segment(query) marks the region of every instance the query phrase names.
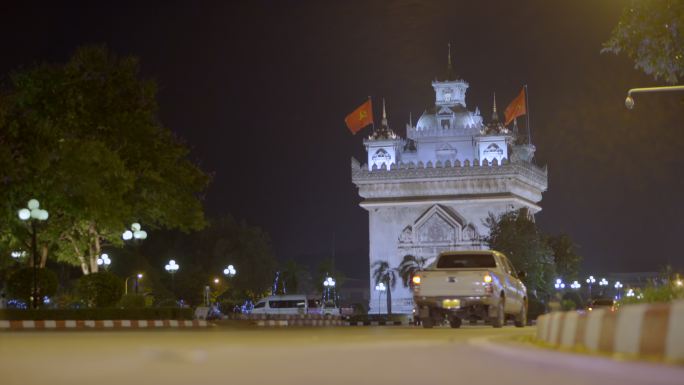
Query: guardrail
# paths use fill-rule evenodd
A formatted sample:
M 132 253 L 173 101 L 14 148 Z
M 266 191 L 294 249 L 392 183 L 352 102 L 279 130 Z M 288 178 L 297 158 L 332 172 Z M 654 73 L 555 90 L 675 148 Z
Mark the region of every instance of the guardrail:
M 636 356 L 657 357 L 676 362 L 684 361 L 684 301 L 676 301 L 668 304 L 643 304 L 623 306 L 616 311 L 608 309 L 599 309 L 588 312 L 556 312 L 543 315 L 537 319 L 537 339 L 556 347 L 567 348 L 582 348 L 592 352 L 619 353 Z

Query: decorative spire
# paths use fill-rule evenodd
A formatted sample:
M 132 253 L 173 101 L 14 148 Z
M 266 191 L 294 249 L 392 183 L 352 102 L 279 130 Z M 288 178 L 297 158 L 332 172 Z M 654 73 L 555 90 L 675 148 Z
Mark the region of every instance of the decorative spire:
M 492 121 L 494 122 L 498 122 L 498 116 L 496 104 L 496 96 L 494 91 L 493 96 L 493 104 Z
M 382 126 L 383 128 L 388 127 L 388 125 L 386 113 L 385 103 L 385 99 L 383 97 L 383 105 L 382 122 Z
M 451 46 L 449 41 L 448 46 L 448 70 L 451 71 L 452 69 L 451 52 Z

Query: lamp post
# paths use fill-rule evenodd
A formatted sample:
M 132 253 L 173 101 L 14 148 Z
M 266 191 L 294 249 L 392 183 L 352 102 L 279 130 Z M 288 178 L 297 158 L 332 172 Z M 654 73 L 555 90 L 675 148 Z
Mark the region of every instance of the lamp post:
M 375 289 L 378 293 L 378 306 L 377 313 L 380 314 L 380 309 L 381 297 L 382 293 L 386 291 L 386 287 L 383 282 L 379 282 L 381 283 L 376 284 Z
M 103 266 L 103 268 L 107 271 L 111 263 L 111 259 L 109 258 L 108 254 L 104 253 L 96 260 L 98 266 Z
M 666 86 L 656 87 L 634 88 L 629 90 L 627 96 L 625 100 L 625 105 L 627 109 L 633 109 L 635 103 L 633 97 L 632 99 L 632 94 L 637 93 L 665 92 L 680 91 L 684 91 L 684 86 L 680 85 L 678 86 Z
M 128 293 L 128 285 L 127 283 L 129 279 L 135 277 L 136 279 L 135 288 L 135 292 L 137 295 L 138 291 L 138 281 L 144 277 L 145 276 L 141 273 L 137 273 L 137 274 L 130 276 L 128 276 L 125 280 L 124 287 L 125 285 L 125 290 L 124 294 L 127 295 Z
M 31 230 L 31 243 L 33 263 L 33 280 L 32 301 L 32 305 L 35 310 L 38 306 L 38 289 L 37 258 L 37 221 L 44 221 L 48 219 L 49 215 L 47 210 L 41 209 L 38 200 L 32 199 L 27 202 L 27 208 L 20 209 L 17 214 L 20 220 L 25 221 L 29 221 Z
M 561 278 L 557 278 L 555 283 L 554 286 L 557 290 L 561 290 L 565 288 L 565 283 L 563 283 Z
M 236 271 L 235 267 L 232 265 L 228 265 L 223 271 L 223 273 L 226 277 L 231 278 L 235 276 L 237 272 Z
M 336 294 L 334 290 L 336 284 L 335 280 L 331 277 L 327 277 L 324 281 L 323 284 L 325 289 L 324 302 L 324 303 L 330 299 L 330 291 L 332 288 L 333 292 L 333 302 L 336 302 Z
M 171 274 L 172 284 L 172 291 L 174 294 L 174 298 L 175 296 L 175 288 L 174 277 L 175 273 L 179 270 L 179 266 L 176 262 L 175 260 L 171 259 L 165 267 L 166 271 Z
M 601 278 L 600 282 L 599 280 L 599 285 L 601 288 L 601 296 L 605 295 L 605 291 L 604 287 L 608 286 L 609 285 L 609 281 L 604 278 Z
M 143 240 L 147 238 L 147 232 L 142 229 L 140 224 L 136 222 L 131 224 L 131 230 L 126 230 L 122 233 L 122 237 L 124 241 L 135 240 Z
M 570 286 L 572 289 L 577 290 L 582 287 L 581 286 L 581 285 L 576 279 Z
M 589 278 L 586 279 L 586 283 L 588 284 L 588 295 L 590 301 L 592 297 L 591 292 L 592 286 L 596 281 L 592 274 L 591 276 L 590 274 Z
M 619 299 L 620 299 L 621 295 L 620 294 L 620 289 L 624 286 L 618 281 L 617 281 L 614 286 L 617 292 L 616 298 Z

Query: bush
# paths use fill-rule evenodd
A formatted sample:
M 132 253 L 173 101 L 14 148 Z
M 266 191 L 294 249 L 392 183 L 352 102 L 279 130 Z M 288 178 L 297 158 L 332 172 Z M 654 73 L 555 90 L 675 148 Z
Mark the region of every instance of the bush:
M 14 272 L 10 277 L 8 281 L 8 293 L 12 298 L 19 299 L 29 304 L 33 293 L 33 282 L 34 272 L 32 267 L 25 267 Z M 38 287 L 38 296 L 42 302 L 43 298 L 52 296 L 56 293 L 58 285 L 58 280 L 55 273 L 45 268 L 37 269 Z
M 136 308 L 142 308 L 146 307 L 145 297 L 142 295 L 132 294 L 129 294 L 122 296 L 119 302 L 119 306 L 125 309 Z
M 665 303 L 677 300 L 684 299 L 684 287 L 672 283 L 670 284 L 656 287 L 652 286 L 648 286 L 641 291 L 637 290 L 635 296 L 631 297 L 624 296 L 619 302 L 622 306 L 623 304 L 646 303 Z
M 123 294 L 123 281 L 117 276 L 108 272 L 98 272 L 80 277 L 77 287 L 78 293 L 87 304 L 92 307 L 106 307 L 115 305 L 121 298 Z
M 72 309 L 43 309 L 33 310 L 11 309 L 0 309 L 0 319 L 7 320 L 119 320 L 123 319 L 128 320 L 160 320 L 165 319 L 190 320 L 194 318 L 193 309 L 189 308 L 132 308 L 128 309 L 114 308 L 94 308 Z
M 575 310 L 577 309 L 577 305 L 576 302 L 570 299 L 565 299 L 561 301 L 561 309 L 564 311 L 568 311 Z

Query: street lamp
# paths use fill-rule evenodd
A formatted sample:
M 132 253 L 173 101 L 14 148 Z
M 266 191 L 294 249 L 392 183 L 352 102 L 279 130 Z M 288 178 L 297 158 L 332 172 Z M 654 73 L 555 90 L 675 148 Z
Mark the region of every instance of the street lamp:
M 581 286 L 581 285 L 576 279 L 570 286 L 571 288 L 576 290 L 580 288 Z
M 554 286 L 557 290 L 560 290 L 565 288 L 565 283 L 562 282 L 562 279 L 558 278 L 557 278 L 555 283 Z
M 380 314 L 380 309 L 381 297 L 382 293 L 386 291 L 387 288 L 386 287 L 383 282 L 379 282 L 381 283 L 376 284 L 375 289 L 378 293 L 378 306 L 377 313 Z
M 122 233 L 122 237 L 124 241 L 128 241 L 133 239 L 136 240 L 143 240 L 147 238 L 147 232 L 142 229 L 140 224 L 136 222 L 136 223 L 131 224 L 131 230 L 126 230 Z
M 228 277 L 231 278 L 235 276 L 236 274 L 236 270 L 234 266 L 233 265 L 229 265 L 223 270 L 223 274 Z
M 17 213 L 20 220 L 25 221 L 29 221 L 31 230 L 31 245 L 33 257 L 33 280 L 32 303 L 35 310 L 38 306 L 38 296 L 37 251 L 37 230 L 36 221 L 44 221 L 48 219 L 49 215 L 47 210 L 41 209 L 38 200 L 32 199 L 27 202 L 27 208 L 20 209 Z
M 103 253 L 96 261 L 98 266 L 103 266 L 105 269 L 106 270 L 108 269 L 110 264 L 111 264 L 111 260 L 108 255 L 109 254 Z
M 26 256 L 26 252 L 24 251 L 12 251 L 10 254 L 13 259 L 17 260 Z
M 589 278 L 586 279 L 586 283 L 588 284 L 588 296 L 590 300 L 592 298 L 591 293 L 592 286 L 596 281 L 592 274 Z
M 179 270 L 179 266 L 176 262 L 175 260 L 171 259 L 168 264 L 165 265 L 165 270 L 169 273 L 171 274 L 172 284 L 172 293 L 173 291 L 175 297 L 175 288 L 174 277 L 175 273 Z
M 141 273 L 137 273 L 136 275 L 130 276 L 125 279 L 125 290 L 124 294 L 127 295 L 128 293 L 128 285 L 127 283 L 129 279 L 134 277 L 136 278 L 135 285 L 135 291 L 136 295 L 138 292 L 138 288 L 139 280 L 143 278 L 143 274 Z
M 327 277 L 324 281 L 323 283 L 325 290 L 324 303 L 328 300 L 330 299 L 330 291 L 332 288 L 333 292 L 333 301 L 335 301 L 335 297 L 336 295 L 334 291 L 334 289 L 336 285 L 336 281 L 331 277 Z
M 617 292 L 617 296 L 616 294 L 617 299 L 620 299 L 620 290 L 623 286 L 623 284 L 618 281 L 617 281 L 614 286 Z
M 625 293 L 626 297 L 634 297 L 635 295 L 635 293 L 633 289 L 631 288 Z
M 625 105 L 627 109 L 633 109 L 635 103 L 632 97 L 632 93 L 648 93 L 653 92 L 684 91 L 684 86 L 680 85 L 681 86 L 668 86 L 656 87 L 634 88 L 629 90 L 627 96 L 625 100 Z

